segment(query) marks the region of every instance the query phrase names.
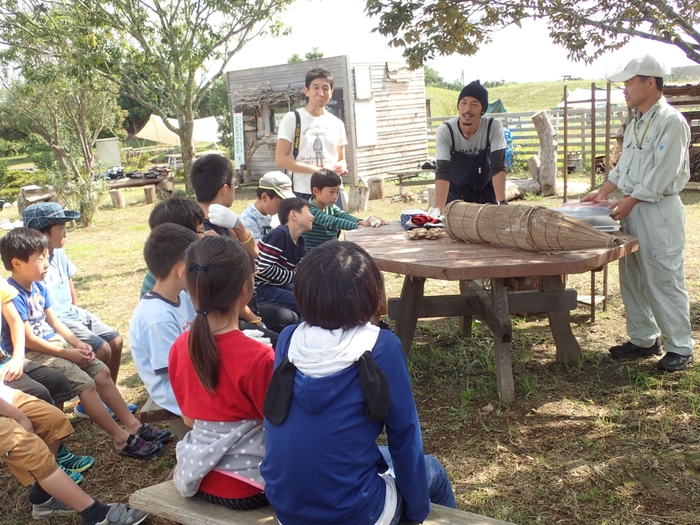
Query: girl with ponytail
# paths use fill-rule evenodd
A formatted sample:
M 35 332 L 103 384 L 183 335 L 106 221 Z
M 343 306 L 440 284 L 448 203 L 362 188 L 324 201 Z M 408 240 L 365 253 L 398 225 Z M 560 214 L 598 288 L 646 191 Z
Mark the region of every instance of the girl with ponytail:
M 194 427 L 176 447 L 177 465 L 174 481 L 183 497 L 199 496 L 209 502 L 240 510 L 255 508 L 268 505 L 259 468 L 265 449 L 262 409 L 274 362 L 274 354 L 271 348 L 244 335 L 238 328 L 238 313 L 247 303 L 253 292 L 255 267 L 252 257 L 240 243 L 223 236 L 207 236 L 192 244 L 185 256 L 188 289 L 197 314 L 190 330 L 180 335 L 171 349 L 168 368 L 174 393 L 186 423 Z

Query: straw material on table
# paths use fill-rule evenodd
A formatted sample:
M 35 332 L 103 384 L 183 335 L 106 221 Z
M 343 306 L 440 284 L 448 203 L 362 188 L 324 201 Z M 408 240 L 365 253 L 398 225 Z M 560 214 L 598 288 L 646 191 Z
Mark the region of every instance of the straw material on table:
M 458 201 L 454 201 L 447 206 L 444 217 L 445 229 L 453 239 L 471 242 L 485 242 L 537 252 L 552 252 L 609 247 L 623 244 L 623 239 L 601 231 L 579 220 L 547 208 L 518 205 L 501 206 L 488 204 L 483 205 Z

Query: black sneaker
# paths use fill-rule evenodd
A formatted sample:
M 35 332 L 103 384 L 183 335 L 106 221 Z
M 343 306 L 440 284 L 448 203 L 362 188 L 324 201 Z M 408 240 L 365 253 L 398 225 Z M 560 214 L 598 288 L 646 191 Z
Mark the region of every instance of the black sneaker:
M 163 444 L 155 442 L 148 442 L 138 436 L 133 435 L 129 435 L 126 446 L 118 452 L 122 455 L 138 459 L 149 459 L 160 453 L 163 448 Z
M 659 338 L 657 338 L 652 346 L 648 348 L 640 347 L 629 341 L 621 345 L 614 346 L 609 349 L 612 359 L 635 359 L 657 355 L 658 356 L 662 355 L 663 351 Z
M 686 355 L 682 355 L 670 352 L 667 352 L 665 356 L 657 363 L 657 367 L 662 370 L 671 371 L 677 371 L 684 370 L 687 366 L 689 364 L 694 362 L 694 358 L 693 354 Z
M 172 432 L 166 429 L 162 430 L 157 429 L 153 427 L 146 423 L 143 423 L 141 427 L 137 433 L 137 435 L 146 441 L 153 443 L 164 443 L 168 441 L 172 436 Z

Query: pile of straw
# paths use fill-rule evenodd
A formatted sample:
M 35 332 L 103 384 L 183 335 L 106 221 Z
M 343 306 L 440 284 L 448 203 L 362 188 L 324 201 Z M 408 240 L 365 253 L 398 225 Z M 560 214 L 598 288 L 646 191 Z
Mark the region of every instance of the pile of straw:
M 482 205 L 458 201 L 454 201 L 447 206 L 444 217 L 445 229 L 453 239 L 471 242 L 485 242 L 537 252 L 549 252 L 610 247 L 623 244 L 622 239 L 599 230 L 577 219 L 546 208 L 514 205 L 502 206 L 487 204 Z

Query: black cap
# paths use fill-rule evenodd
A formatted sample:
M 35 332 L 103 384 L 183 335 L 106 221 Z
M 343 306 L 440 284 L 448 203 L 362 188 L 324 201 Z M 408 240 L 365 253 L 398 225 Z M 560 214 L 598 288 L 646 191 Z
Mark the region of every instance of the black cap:
M 478 100 L 482 104 L 484 114 L 488 109 L 488 90 L 481 85 L 479 80 L 475 80 L 464 87 L 461 91 L 459 95 L 458 102 L 463 98 L 467 96 L 473 97 Z

